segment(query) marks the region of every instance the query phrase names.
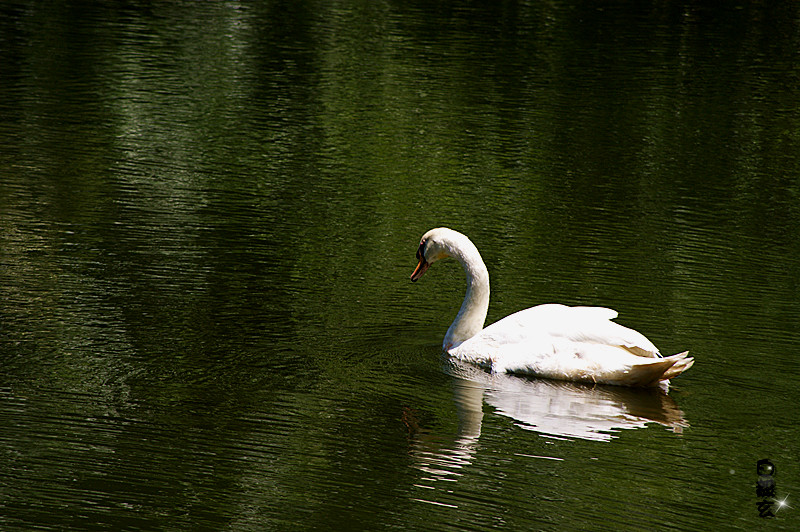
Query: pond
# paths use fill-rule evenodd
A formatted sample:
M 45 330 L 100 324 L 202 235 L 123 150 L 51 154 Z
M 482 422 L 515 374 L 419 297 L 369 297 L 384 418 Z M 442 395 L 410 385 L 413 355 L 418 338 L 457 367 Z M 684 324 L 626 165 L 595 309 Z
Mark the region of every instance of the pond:
M 796 529 L 800 523 L 800 479 L 798 430 L 800 312 L 800 8 L 796 4 L 704 6 L 677 2 L 140 2 L 108 6 L 78 0 L 57 5 L 20 1 L 0 6 L 0 526 L 6 530 L 614 530 Z M 455 261 L 440 261 L 417 284 L 409 282 L 421 234 L 441 225 L 469 234 L 488 266 L 492 293 L 487 323 L 540 303 L 604 306 L 618 310 L 618 322 L 645 333 L 666 355 L 689 350 L 696 363 L 665 391 L 584 385 L 490 373 L 443 357 L 440 343 L 465 294 L 464 273 Z

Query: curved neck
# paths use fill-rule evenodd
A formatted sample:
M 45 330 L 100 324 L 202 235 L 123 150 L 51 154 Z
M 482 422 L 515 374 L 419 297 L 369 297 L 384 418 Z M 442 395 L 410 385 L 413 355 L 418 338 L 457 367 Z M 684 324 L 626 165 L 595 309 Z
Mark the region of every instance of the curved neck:
M 458 345 L 481 331 L 485 321 L 488 309 L 490 292 L 489 278 L 488 271 L 476 247 L 466 237 L 463 241 L 458 243 L 448 250 L 450 255 L 461 263 L 467 278 L 467 289 L 466 294 L 458 314 L 448 330 L 443 342 L 443 349 L 447 350 Z

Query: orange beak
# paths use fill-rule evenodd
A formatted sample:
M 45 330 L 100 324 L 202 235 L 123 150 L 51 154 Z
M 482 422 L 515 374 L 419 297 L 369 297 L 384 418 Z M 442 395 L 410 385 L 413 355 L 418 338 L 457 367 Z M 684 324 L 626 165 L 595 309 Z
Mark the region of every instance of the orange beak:
M 423 259 L 421 259 L 418 264 L 416 268 L 412 274 L 410 278 L 412 282 L 416 282 L 427 270 L 429 268 L 430 264 Z

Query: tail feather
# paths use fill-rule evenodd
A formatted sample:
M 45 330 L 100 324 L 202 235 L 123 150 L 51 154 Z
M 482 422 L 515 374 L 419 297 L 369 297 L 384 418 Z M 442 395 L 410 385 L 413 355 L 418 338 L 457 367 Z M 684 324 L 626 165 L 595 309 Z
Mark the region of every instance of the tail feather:
M 692 367 L 694 363 L 694 359 L 688 356 L 688 351 L 680 353 L 667 358 L 675 359 L 675 363 L 665 372 L 661 379 L 662 380 L 667 380 L 675 377 Z
M 654 386 L 659 384 L 660 382 L 667 381 L 679 375 L 691 367 L 694 363 L 694 359 L 688 356 L 688 351 L 663 358 L 654 363 L 639 364 L 632 368 L 630 374 L 630 379 L 631 385 L 638 386 Z

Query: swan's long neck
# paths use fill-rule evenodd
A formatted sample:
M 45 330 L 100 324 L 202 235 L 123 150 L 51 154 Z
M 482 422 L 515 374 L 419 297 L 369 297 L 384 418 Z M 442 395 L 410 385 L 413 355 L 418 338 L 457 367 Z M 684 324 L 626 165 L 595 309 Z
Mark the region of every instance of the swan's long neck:
M 448 250 L 448 254 L 460 262 L 464 269 L 467 279 L 467 289 L 466 294 L 458 314 L 448 330 L 443 342 L 443 349 L 447 350 L 458 345 L 481 331 L 485 321 L 489 305 L 490 289 L 488 271 L 477 249 L 467 237 L 453 242 Z

